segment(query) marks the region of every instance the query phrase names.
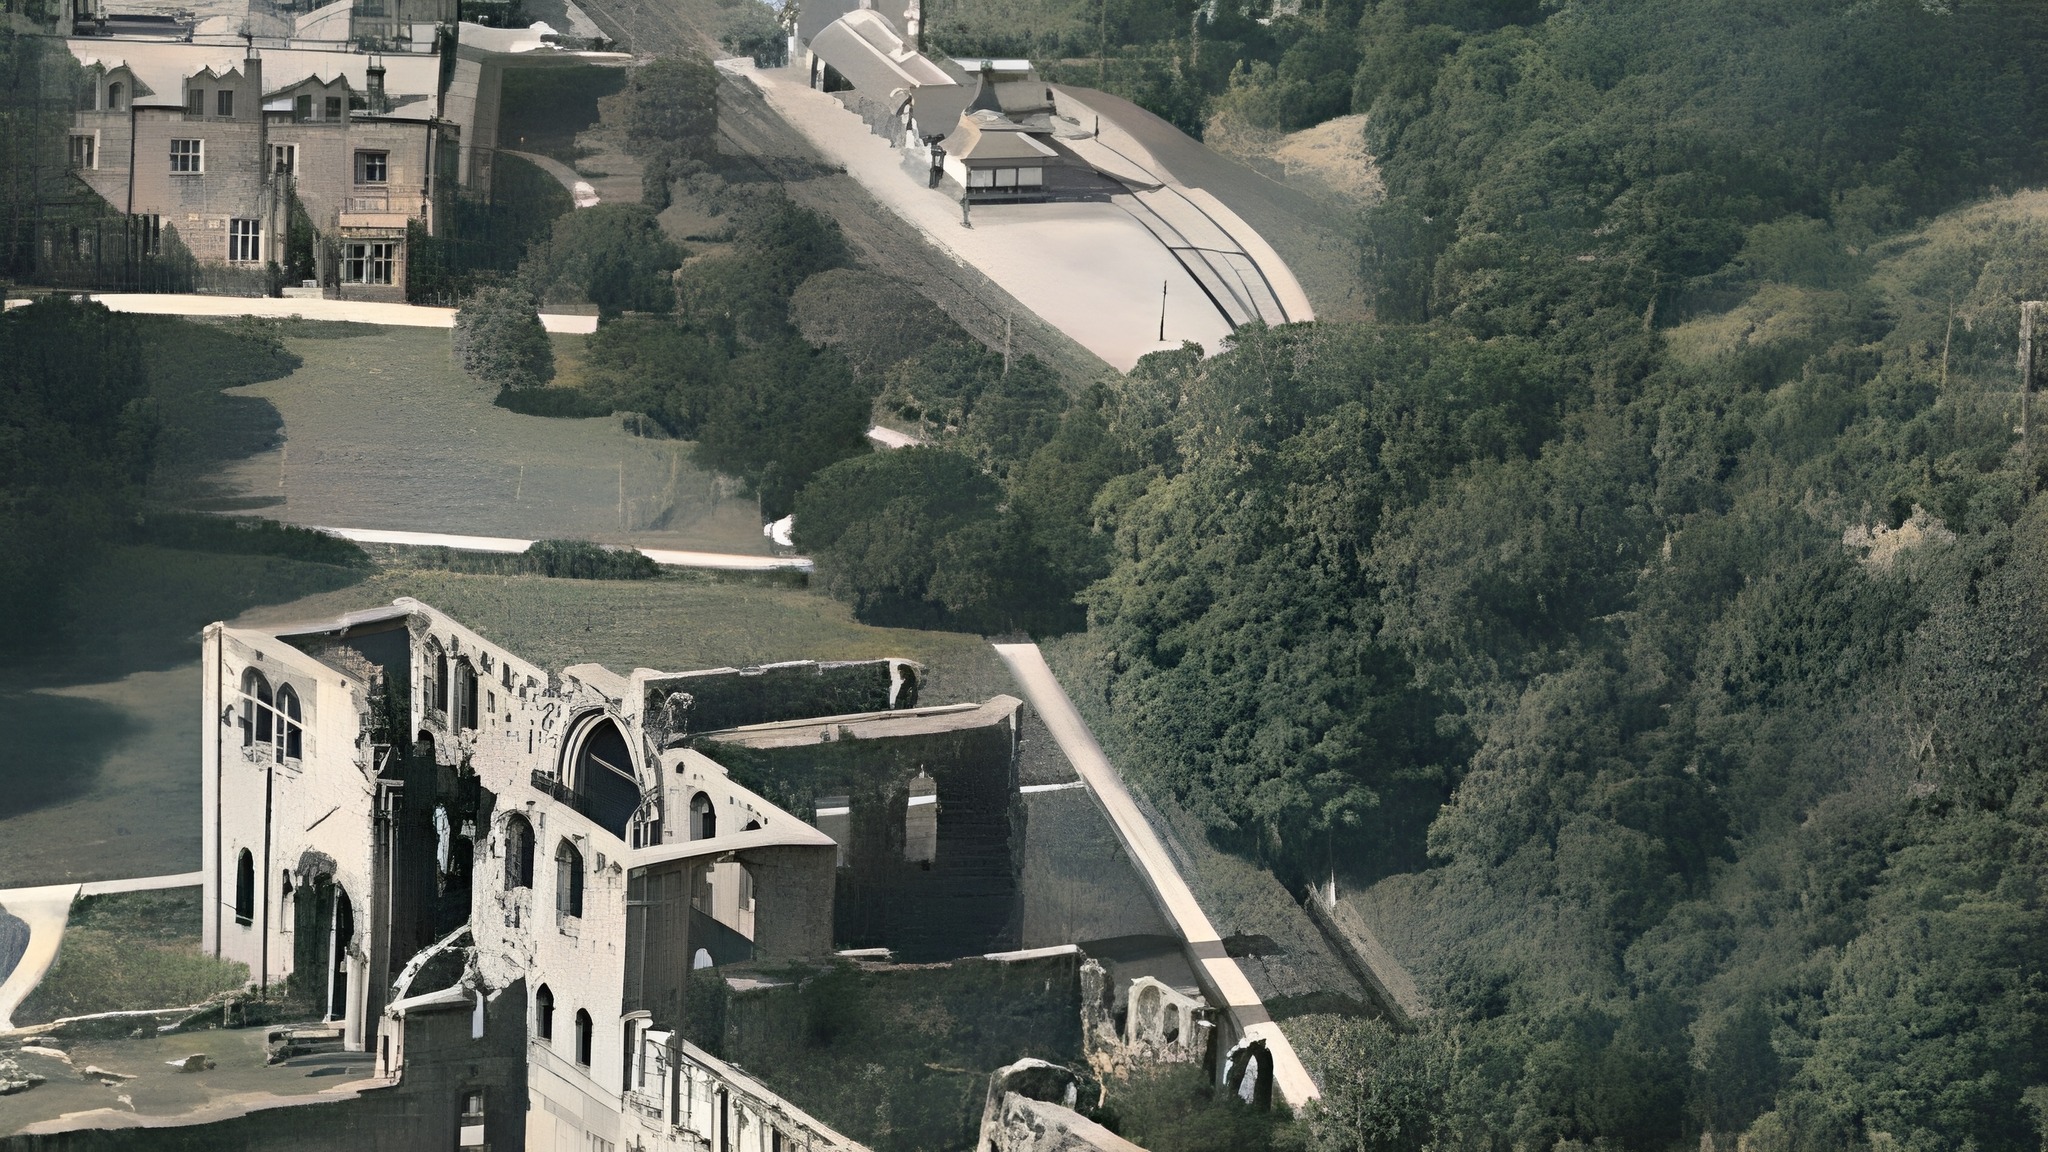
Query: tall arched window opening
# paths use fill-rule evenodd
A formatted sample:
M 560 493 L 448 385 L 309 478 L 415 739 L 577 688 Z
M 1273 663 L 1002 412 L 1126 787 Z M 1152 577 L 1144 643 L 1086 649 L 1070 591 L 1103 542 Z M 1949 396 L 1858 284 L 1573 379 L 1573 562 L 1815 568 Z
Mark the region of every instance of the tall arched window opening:
M 556 906 L 559 915 L 567 917 L 581 917 L 583 913 L 584 864 L 582 854 L 569 840 L 562 840 L 557 851 Z
M 472 730 L 478 728 L 478 678 L 474 668 L 466 658 L 458 661 L 455 666 L 457 715 L 454 722 L 455 728 Z
M 277 724 L 279 728 L 279 742 L 282 758 L 286 760 L 302 760 L 302 717 L 300 701 L 296 692 L 288 685 L 281 685 L 276 691 Z
M 431 706 L 435 711 L 446 714 L 449 708 L 449 684 L 450 666 L 447 654 L 436 651 L 431 696 Z
M 544 1040 L 552 1040 L 552 1023 L 554 1011 L 554 997 L 552 991 L 546 984 L 541 984 L 536 993 L 534 1007 L 534 1032 L 537 1037 Z
M 584 803 L 586 812 L 603 827 L 622 838 L 627 837 L 643 799 L 630 746 L 619 725 L 610 718 L 599 718 L 584 729 L 581 738 L 574 743 L 574 759 L 567 767 L 569 782 Z M 651 811 L 643 821 L 655 815 Z
M 590 1066 L 592 1061 L 593 1035 L 593 1024 L 592 1019 L 586 1010 L 578 1009 L 575 1018 L 575 1059 L 577 1064 L 586 1068 Z
M 244 671 L 242 679 L 242 708 L 241 713 L 242 743 L 245 748 L 270 745 L 273 741 L 273 717 L 274 699 L 271 688 L 266 678 L 253 667 Z
M 515 813 L 507 817 L 504 837 L 505 865 L 505 885 L 506 889 L 532 888 L 535 850 L 534 835 L 531 825 L 523 816 Z
M 124 111 L 125 90 L 121 82 L 116 81 L 108 85 L 107 106 L 109 111 Z
M 715 807 L 711 799 L 706 793 L 698 792 L 692 798 L 690 806 L 690 828 L 692 841 L 715 838 L 717 821 Z
M 238 856 L 236 870 L 234 916 L 237 923 L 246 926 L 253 922 L 255 906 L 255 873 L 252 853 L 247 849 L 242 849 Z

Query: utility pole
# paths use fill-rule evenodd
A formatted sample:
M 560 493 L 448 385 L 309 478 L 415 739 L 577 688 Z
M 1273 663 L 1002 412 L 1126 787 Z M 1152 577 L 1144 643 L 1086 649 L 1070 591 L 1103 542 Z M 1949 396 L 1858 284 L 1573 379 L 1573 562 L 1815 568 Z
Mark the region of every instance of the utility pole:
M 1158 340 L 1163 343 L 1166 339 L 1165 328 L 1168 281 L 1162 281 L 1162 290 L 1159 335 Z

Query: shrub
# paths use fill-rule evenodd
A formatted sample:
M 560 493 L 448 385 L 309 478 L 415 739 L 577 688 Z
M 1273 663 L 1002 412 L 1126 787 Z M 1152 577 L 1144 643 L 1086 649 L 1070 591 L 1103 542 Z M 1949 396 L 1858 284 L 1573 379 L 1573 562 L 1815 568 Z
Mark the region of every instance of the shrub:
M 534 542 L 522 555 L 526 570 L 534 574 L 557 578 L 588 579 L 649 579 L 659 574 L 659 567 L 654 560 L 633 549 L 606 546 L 587 541 L 573 540 L 543 540 Z
M 481 379 L 507 390 L 540 387 L 554 377 L 553 351 L 530 294 L 511 287 L 484 287 L 467 299 L 457 315 L 454 331 L 454 347 L 462 368 Z
M 585 418 L 608 416 L 613 412 L 611 404 L 581 389 L 561 387 L 545 387 L 520 390 L 502 390 L 494 400 L 494 405 L 522 414 L 546 417 Z

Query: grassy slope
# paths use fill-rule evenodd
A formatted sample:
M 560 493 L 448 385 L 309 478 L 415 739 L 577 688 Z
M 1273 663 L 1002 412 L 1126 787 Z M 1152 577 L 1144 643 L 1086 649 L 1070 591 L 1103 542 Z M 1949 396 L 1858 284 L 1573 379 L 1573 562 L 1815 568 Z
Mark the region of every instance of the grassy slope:
M 321 336 L 295 335 L 287 344 L 305 363 L 291 376 L 240 390 L 273 402 L 285 420 L 285 446 L 233 465 L 227 478 L 246 493 L 285 499 L 263 513 L 292 523 L 532 537 L 582 537 L 707 550 L 758 552 L 764 549 L 753 500 L 726 497 L 717 479 L 689 464 L 686 444 L 633 438 L 613 419 L 563 420 L 520 415 L 492 406 L 492 390 L 466 376 L 452 362 L 446 331 L 329 324 Z
M 88 897 L 75 902 L 59 953 L 41 984 L 14 1013 L 15 1024 L 23 1025 L 97 1012 L 193 1005 L 216 993 L 240 987 L 247 978 L 246 966 L 205 956 L 200 951 L 202 920 L 202 889 L 192 888 Z

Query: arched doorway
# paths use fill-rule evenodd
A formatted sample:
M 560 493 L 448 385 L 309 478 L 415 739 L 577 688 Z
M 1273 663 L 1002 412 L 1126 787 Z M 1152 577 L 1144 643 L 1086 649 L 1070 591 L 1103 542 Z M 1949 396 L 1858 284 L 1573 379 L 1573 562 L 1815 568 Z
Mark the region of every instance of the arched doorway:
M 343 1020 L 348 1015 L 349 993 L 349 948 L 354 932 L 352 904 L 346 892 L 337 885 L 334 889 L 334 911 L 332 936 L 327 1020 Z

